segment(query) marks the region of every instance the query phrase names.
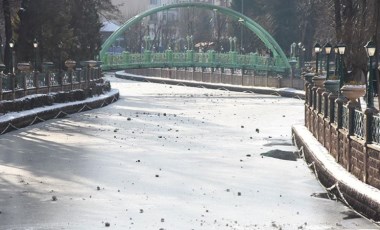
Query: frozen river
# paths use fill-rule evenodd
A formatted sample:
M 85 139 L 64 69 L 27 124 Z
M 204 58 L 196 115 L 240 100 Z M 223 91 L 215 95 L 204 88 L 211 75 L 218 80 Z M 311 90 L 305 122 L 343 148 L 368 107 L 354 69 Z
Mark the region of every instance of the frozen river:
M 303 101 L 280 97 L 127 81 L 111 78 L 112 86 L 120 90 L 121 98 L 118 102 L 101 109 L 81 113 L 62 119 L 52 120 L 0 136 L 0 229 L 105 229 L 138 229 L 166 230 L 217 229 L 378 229 L 375 225 L 360 217 L 338 202 L 324 198 L 325 191 L 319 184 L 303 160 L 294 158 L 292 151 L 297 150 L 291 144 L 291 125 L 303 123 Z

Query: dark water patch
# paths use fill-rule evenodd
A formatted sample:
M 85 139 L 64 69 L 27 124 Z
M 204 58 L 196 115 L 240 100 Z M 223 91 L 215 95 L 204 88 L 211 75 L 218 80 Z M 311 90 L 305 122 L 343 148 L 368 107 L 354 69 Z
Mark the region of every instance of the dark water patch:
M 284 151 L 276 149 L 277 150 L 272 150 L 265 153 L 259 154 L 262 156 L 274 158 L 284 160 L 293 161 L 297 161 L 298 158 L 299 160 L 299 156 L 295 153 L 291 151 Z
M 331 195 L 327 193 L 314 193 L 310 195 L 312 196 L 311 197 L 319 198 L 323 199 L 327 199 L 332 200 L 334 197 L 334 195 Z
M 271 142 L 263 145 L 267 147 L 278 146 L 293 146 L 293 144 L 288 142 Z
M 267 143 L 263 145 L 267 147 L 278 146 L 293 146 L 293 142 L 292 144 L 291 140 L 282 139 L 278 138 L 277 139 L 271 138 L 263 138 L 269 143 Z
M 346 220 L 348 220 L 360 218 L 362 217 L 356 213 L 352 211 L 344 211 L 346 212 L 341 212 L 341 214 L 346 215 L 343 219 Z

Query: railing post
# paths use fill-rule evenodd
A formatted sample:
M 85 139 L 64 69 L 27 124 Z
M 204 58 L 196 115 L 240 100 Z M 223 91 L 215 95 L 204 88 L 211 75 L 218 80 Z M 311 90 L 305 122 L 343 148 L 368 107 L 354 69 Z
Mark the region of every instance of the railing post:
M 308 108 L 312 108 L 313 106 L 314 97 L 313 90 L 313 84 L 311 83 L 309 83 L 307 90 L 309 94 L 308 100 L 309 100 L 308 106 L 310 107 Z
M 318 97 L 317 92 L 318 87 L 314 85 L 313 84 L 312 91 L 312 96 L 313 94 L 312 103 L 313 109 L 314 111 L 318 109 L 317 100 Z
M 257 53 L 250 53 L 250 66 L 252 67 L 256 65 L 257 65 L 257 61 L 258 55 Z
M 337 105 L 337 120 L 338 118 L 337 123 L 337 128 L 340 129 L 342 128 L 343 120 L 343 105 L 345 101 L 343 97 L 338 97 L 335 101 Z
M 39 92 L 39 87 L 38 76 L 38 72 L 39 71 L 35 70 L 33 72 L 34 79 L 33 77 L 34 83 L 34 85 L 36 89 L 36 94 L 40 93 Z
M 329 123 L 331 124 L 335 122 L 335 111 L 337 108 L 335 106 L 335 100 L 337 99 L 337 95 L 333 93 L 330 93 L 328 96 L 328 105 L 329 111 L 328 109 Z
M 69 69 L 68 72 L 69 74 L 70 88 L 72 91 L 74 87 L 73 86 L 73 69 Z
M 63 77 L 63 72 L 61 66 L 59 67 L 58 76 L 58 83 L 60 86 L 62 92 L 64 90 Z
M 2 70 L 0 73 L 0 101 L 4 100 L 3 99 L 3 75 L 4 77 Z
M 130 61 L 130 53 L 128 51 L 124 51 L 123 54 L 123 67 L 124 67 L 126 68 Z
M 51 85 L 50 72 L 48 69 L 45 74 L 45 79 L 48 89 L 48 93 L 52 92 L 51 91 Z
M 151 56 L 152 52 L 149 50 L 145 50 L 144 53 L 144 60 L 145 64 L 150 64 L 151 62 Z
M 166 54 L 167 60 L 166 60 L 168 64 L 169 67 L 170 65 L 170 68 L 173 64 L 173 51 L 171 50 L 166 50 Z
M 29 73 L 30 72 L 24 72 L 22 73 L 23 79 L 23 89 L 24 93 L 23 93 L 25 97 L 27 94 L 27 77 Z
M 209 50 L 208 53 L 208 63 L 210 63 L 211 67 L 214 67 L 215 66 L 216 58 L 216 54 L 215 56 L 216 52 L 213 50 Z
M 348 147 L 346 149 L 347 163 L 346 170 L 349 172 L 351 172 L 351 160 L 352 156 L 351 151 L 351 144 L 352 140 L 351 140 L 350 136 L 354 135 L 354 122 L 355 110 L 357 106 L 357 104 L 352 102 L 353 101 L 349 101 L 347 104 L 348 114 L 348 133 L 346 137 L 344 137 L 348 139 L 348 144 L 347 142 Z
M 307 122 L 309 121 L 308 112 L 310 106 L 310 102 L 309 98 L 311 97 L 309 87 L 310 87 L 310 83 L 307 81 L 306 80 L 304 85 L 305 97 L 305 101 L 304 108 L 305 106 L 304 113 L 304 123 L 307 128 L 310 129 L 309 124 L 311 122 Z
M 364 112 L 364 138 L 365 142 L 364 147 L 364 163 L 363 161 L 364 167 L 363 178 L 363 182 L 366 183 L 368 182 L 368 167 L 369 169 L 368 162 L 368 144 L 371 144 L 373 140 L 372 137 L 373 128 L 372 125 L 373 117 L 378 111 L 374 108 L 367 108 Z
M 244 67 L 242 67 L 241 71 L 241 75 L 242 81 L 241 82 L 243 87 L 244 85 Z
M 317 91 L 317 110 L 318 114 L 321 114 L 322 113 L 322 109 L 325 109 L 323 108 L 322 107 L 322 100 L 324 100 L 323 94 L 324 90 L 323 88 L 318 88 Z
M 350 136 L 354 135 L 354 123 L 355 109 L 357 108 L 357 104 L 356 103 L 352 103 L 352 101 L 349 101 L 347 104 L 347 108 L 349 112 L 348 117 L 348 135 Z
M 189 66 L 190 64 L 190 66 L 194 65 L 194 51 L 192 50 L 187 50 L 186 55 L 186 60 Z
M 91 68 L 89 64 L 87 66 L 87 70 L 86 85 L 87 90 L 88 89 L 90 85 L 91 73 Z

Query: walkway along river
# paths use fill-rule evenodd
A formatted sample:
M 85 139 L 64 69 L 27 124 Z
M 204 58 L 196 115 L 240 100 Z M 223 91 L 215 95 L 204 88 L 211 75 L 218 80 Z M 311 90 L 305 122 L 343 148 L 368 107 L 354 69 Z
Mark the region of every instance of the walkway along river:
M 274 96 L 242 93 L 127 81 L 109 77 L 113 87 L 120 90 L 121 100 L 104 108 L 72 115 L 63 119 L 52 120 L 0 136 L 0 229 L 103 229 L 109 226 L 113 229 L 322 229 L 379 229 L 376 225 L 360 217 L 339 202 L 327 199 L 325 192 L 302 159 L 298 159 L 292 152 L 296 150 L 292 145 L 290 128 L 292 124 L 303 123 L 303 101 L 299 100 Z

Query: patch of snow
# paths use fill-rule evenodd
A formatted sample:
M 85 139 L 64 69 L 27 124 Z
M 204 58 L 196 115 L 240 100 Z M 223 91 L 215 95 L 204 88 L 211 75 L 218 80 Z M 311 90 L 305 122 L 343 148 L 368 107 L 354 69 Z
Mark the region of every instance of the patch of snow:
M 12 120 L 15 119 L 40 113 L 40 112 L 52 110 L 59 108 L 62 108 L 73 105 L 77 105 L 85 103 L 90 103 L 99 100 L 105 99 L 110 96 L 115 95 L 119 92 L 117 89 L 112 89 L 111 91 L 98 96 L 96 96 L 80 101 L 71 102 L 55 104 L 50 106 L 40 107 L 29 110 L 17 112 L 11 112 L 6 114 L 2 116 L 0 116 L 0 122 L 7 122 Z M 30 98 L 36 97 L 39 95 L 37 94 L 35 95 L 30 95 Z
M 380 204 L 380 190 L 377 189 L 369 185 L 362 182 L 340 165 L 336 163 L 334 157 L 330 155 L 326 148 L 321 145 L 309 131 L 305 126 L 301 125 L 295 125 L 294 128 L 295 132 L 297 132 L 300 138 L 302 138 L 304 142 L 312 152 L 312 154 L 316 156 L 322 163 L 327 171 L 329 171 L 339 182 L 344 184 L 362 194 L 368 197 L 372 200 Z

